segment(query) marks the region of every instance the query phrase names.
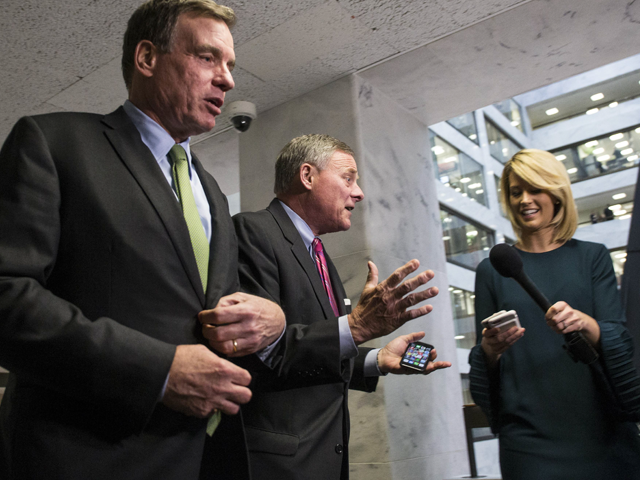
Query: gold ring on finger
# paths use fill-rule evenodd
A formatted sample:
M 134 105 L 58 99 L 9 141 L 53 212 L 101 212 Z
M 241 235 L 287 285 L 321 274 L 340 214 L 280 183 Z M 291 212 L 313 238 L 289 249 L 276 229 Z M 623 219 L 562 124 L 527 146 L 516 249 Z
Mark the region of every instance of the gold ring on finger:
M 231 340 L 233 341 L 233 352 L 236 353 L 237 353 L 237 341 L 235 339 Z

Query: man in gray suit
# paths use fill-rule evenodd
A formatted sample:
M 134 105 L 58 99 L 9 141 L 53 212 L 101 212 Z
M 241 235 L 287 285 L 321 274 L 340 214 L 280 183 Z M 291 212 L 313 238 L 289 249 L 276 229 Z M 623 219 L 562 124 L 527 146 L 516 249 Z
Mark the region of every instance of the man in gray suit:
M 278 339 L 284 328 L 284 314 L 275 303 L 237 292 L 237 244 L 225 196 L 189 149 L 189 137 L 210 130 L 233 83 L 231 72 L 235 59 L 230 28 L 236 19 L 232 11 L 209 0 L 152 0 L 139 7 L 129 21 L 123 49 L 123 72 L 130 98 L 122 107 L 107 116 L 76 113 L 64 113 L 22 118 L 15 126 L 0 152 L 0 365 L 12 371 L 0 411 L 0 477 L 4 479 L 198 479 L 208 416 L 213 430 L 224 412 L 213 438 L 221 444 L 216 453 L 216 478 L 248 477 L 246 450 L 240 416 L 234 414 L 251 398 L 249 373 L 219 355 L 239 356 L 263 350 Z M 202 310 L 225 325 L 218 329 L 217 354 L 206 348 L 197 316 Z
M 272 369 L 258 363 L 249 366 L 254 377 L 252 401 L 243 408 L 253 478 L 260 480 L 346 480 L 349 474 L 348 455 L 349 420 L 347 405 L 347 389 L 374 391 L 379 375 L 388 373 L 405 374 L 416 372 L 400 366 L 400 359 L 408 344 L 424 337 L 424 331 L 398 337 L 380 350 L 358 347 L 362 342 L 391 333 L 407 321 L 429 313 L 433 309 L 429 304 L 411 310 L 407 309 L 438 294 L 437 286 L 418 292 L 414 290 L 432 280 L 434 274 L 429 270 L 403 282 L 407 276 L 418 269 L 420 263 L 414 259 L 398 269 L 387 279 L 378 284 L 378 271 L 373 262 L 369 262 L 369 274 L 358 304 L 353 311 L 337 272 L 318 236 L 331 232 L 344 231 L 350 228 L 352 209 L 365 197 L 357 182 L 358 174 L 353 151 L 346 144 L 326 135 L 306 135 L 292 140 L 280 153 L 276 165 L 276 197 L 265 210 L 253 213 L 241 213 L 233 217 L 239 244 L 240 281 L 244 290 L 272 300 L 282 306 L 287 320 L 284 355 L 273 357 Z M 425 373 L 450 366 L 450 362 L 435 362 L 436 353 L 434 349 Z M 215 330 L 207 333 L 208 338 L 217 339 Z M 200 315 L 206 323 L 207 313 Z

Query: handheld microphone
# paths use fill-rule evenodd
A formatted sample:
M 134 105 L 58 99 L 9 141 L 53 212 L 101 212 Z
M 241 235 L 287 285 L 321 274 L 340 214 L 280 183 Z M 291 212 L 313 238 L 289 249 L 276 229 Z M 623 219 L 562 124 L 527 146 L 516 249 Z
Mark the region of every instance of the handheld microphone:
M 552 305 L 544 295 L 529 278 L 524 271 L 522 260 L 516 248 L 507 244 L 498 244 L 491 249 L 489 258 L 492 265 L 497 272 L 503 277 L 512 278 L 518 282 L 521 286 L 542 309 L 545 314 Z M 563 347 L 574 361 L 580 361 L 586 364 L 590 364 L 598 360 L 599 354 L 587 340 L 581 332 L 572 332 L 564 334 L 565 344 Z

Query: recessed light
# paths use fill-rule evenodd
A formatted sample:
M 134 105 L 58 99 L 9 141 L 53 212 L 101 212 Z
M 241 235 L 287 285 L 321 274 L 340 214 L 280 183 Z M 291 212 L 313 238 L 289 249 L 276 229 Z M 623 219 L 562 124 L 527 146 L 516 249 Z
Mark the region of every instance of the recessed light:
M 559 161 L 562 161 L 566 159 L 567 158 L 566 155 L 562 154 L 558 155 L 554 157 Z
M 615 194 L 611 197 L 615 200 L 617 200 L 622 199 L 627 197 L 626 193 L 618 193 L 620 194 Z
M 620 209 L 622 210 L 618 210 L 614 211 L 614 215 L 617 216 L 621 216 L 627 213 L 627 212 L 628 211 Z
M 460 340 L 465 338 L 465 336 L 463 335 L 458 335 L 453 338 L 456 340 Z
M 618 218 L 621 220 L 630 219 L 631 217 L 631 215 L 629 214 L 621 216 Z
M 573 174 L 577 172 L 577 168 L 570 168 L 572 169 L 568 169 L 567 172 L 569 174 Z
M 584 146 L 588 148 L 590 148 L 594 146 L 598 145 L 598 141 L 597 140 L 593 140 L 593 141 L 586 142 Z
M 609 104 L 610 109 L 611 108 L 614 108 L 618 106 L 618 102 L 613 102 Z
M 440 146 L 437 145 L 431 148 L 431 149 L 434 154 L 439 155 L 443 153 L 444 153 L 444 148 Z
M 442 237 L 443 241 L 447 241 L 450 240 L 451 237 L 449 236 L 444 236 Z
M 454 290 L 453 291 L 454 294 L 458 294 L 462 293 L 462 290 L 458 289 Z
M 623 138 L 624 136 L 624 134 L 622 133 L 616 133 L 618 134 L 614 134 L 609 137 L 610 140 L 615 141 Z
M 610 156 L 606 154 L 601 156 L 596 157 L 596 158 L 599 162 L 603 162 L 609 160 L 610 158 Z
M 596 113 L 600 110 L 597 107 L 596 108 L 590 109 L 586 111 L 586 115 L 591 115 Z
M 622 141 L 624 142 L 619 142 L 615 144 L 615 147 L 619 149 L 626 147 L 630 144 L 629 143 L 628 141 Z
M 519 126 L 520 124 L 520 122 L 516 120 L 512 121 L 511 120 L 511 125 L 515 127 Z
M 625 258 L 627 255 L 627 253 L 625 252 L 617 254 L 616 253 L 615 258 Z
M 549 116 L 555 115 L 555 114 L 559 113 L 559 111 L 556 107 L 549 109 L 544 112 Z
M 455 289 L 453 287 L 449 287 L 448 289 L 449 291 L 453 291 Z
M 626 258 L 621 259 L 619 261 L 620 263 L 624 263 L 626 262 Z M 627 217 L 630 218 L 630 214 L 629 216 L 625 216 L 626 219 Z M 619 219 L 623 219 L 622 217 Z
M 470 134 L 468 138 L 472 140 L 475 140 L 477 137 L 477 135 L 475 134 Z
M 600 147 L 601 148 L 594 149 L 592 153 L 596 155 L 603 153 L 605 151 L 604 148 Z
M 459 180 L 461 181 L 459 182 L 463 183 L 467 183 L 471 181 L 472 180 L 468 177 L 465 177 Z
M 476 192 L 476 194 L 480 194 L 484 193 L 484 190 L 482 189 L 478 189 L 480 190 L 476 190 L 475 194 Z
M 468 188 L 473 189 L 474 189 L 478 188 L 482 186 L 481 183 L 476 183 L 469 185 Z
M 638 155 L 635 154 L 630 156 L 627 159 L 627 161 L 634 161 L 638 159 Z
M 632 154 L 634 150 L 632 149 L 634 148 L 627 148 L 629 149 L 625 149 L 620 152 L 622 155 L 627 156 Z
M 636 133 L 640 133 L 640 127 L 639 127 L 635 129 L 635 131 Z
M 478 231 L 470 231 L 466 233 L 466 236 L 473 237 L 478 235 Z
M 617 204 L 613 205 L 610 205 L 608 208 L 613 211 L 616 211 L 621 209 L 622 208 L 621 204 Z
M 598 93 L 593 95 L 589 98 L 593 101 L 597 101 L 600 100 L 604 98 L 604 94 L 602 93 Z

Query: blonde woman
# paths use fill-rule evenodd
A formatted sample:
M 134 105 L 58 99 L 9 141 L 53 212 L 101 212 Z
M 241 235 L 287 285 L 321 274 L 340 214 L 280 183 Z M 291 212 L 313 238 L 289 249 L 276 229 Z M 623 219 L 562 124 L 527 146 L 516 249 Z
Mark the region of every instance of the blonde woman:
M 486 259 L 478 266 L 476 280 L 476 323 L 479 343 L 470 354 L 472 395 L 488 416 L 494 430 L 499 433 L 501 470 L 505 480 L 564 480 L 592 478 L 600 474 L 618 480 L 640 478 L 640 441 L 635 423 L 622 421 L 613 412 L 612 399 L 595 380 L 590 366 L 572 361 L 563 349 L 563 334 L 580 331 L 600 353 L 605 374 L 611 376 L 630 367 L 632 347 L 623 322 L 623 314 L 609 252 L 603 245 L 571 239 L 577 227 L 577 215 L 568 175 L 563 165 L 550 152 L 528 149 L 517 153 L 505 166 L 501 180 L 501 198 L 518 239 L 515 245 L 523 259 L 524 270 L 553 305 L 545 314 L 513 279 L 501 277 Z M 513 327 L 502 334 L 496 329 L 482 329 L 480 321 L 498 311 L 514 309 L 519 314 L 522 328 Z

